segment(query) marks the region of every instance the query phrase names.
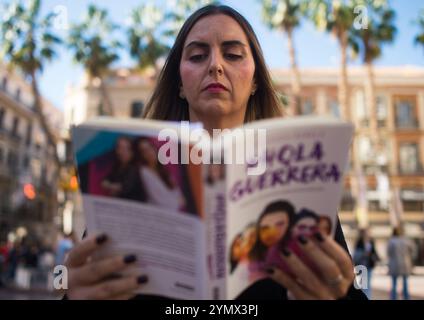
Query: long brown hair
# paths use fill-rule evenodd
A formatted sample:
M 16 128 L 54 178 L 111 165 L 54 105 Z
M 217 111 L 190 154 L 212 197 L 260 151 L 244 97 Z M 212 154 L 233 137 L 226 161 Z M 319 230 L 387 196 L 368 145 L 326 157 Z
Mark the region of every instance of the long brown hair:
M 189 33 L 197 21 L 206 16 L 221 14 L 227 15 L 237 21 L 245 33 L 248 40 L 255 64 L 255 77 L 257 89 L 254 95 L 249 98 L 244 121 L 248 122 L 261 119 L 276 117 L 282 115 L 282 108 L 278 97 L 273 87 L 270 75 L 267 68 L 260 45 L 251 25 L 243 16 L 233 9 L 224 5 L 208 5 L 194 12 L 185 22 L 176 38 L 174 45 L 171 49 L 164 66 L 159 76 L 156 87 L 145 109 L 144 116 L 151 119 L 177 121 L 189 120 L 188 102 L 178 96 L 181 83 L 179 68 L 185 41 Z
M 149 139 L 150 138 L 139 137 L 141 138 L 136 139 L 133 144 L 135 152 L 135 161 L 136 165 L 141 166 L 148 166 L 148 163 L 144 156 L 139 152 L 138 148 L 140 144 L 140 143 L 145 142 L 149 143 L 152 147 L 156 149 L 156 148 Z M 169 173 L 163 164 L 157 158 L 156 166 L 157 172 L 163 183 L 170 189 L 174 189 L 175 185 L 171 178 L 170 174 Z

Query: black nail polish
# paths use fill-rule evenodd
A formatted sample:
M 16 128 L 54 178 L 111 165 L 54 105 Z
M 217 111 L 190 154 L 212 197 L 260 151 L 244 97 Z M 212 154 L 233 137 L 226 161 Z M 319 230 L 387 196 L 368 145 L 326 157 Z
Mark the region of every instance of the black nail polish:
M 100 245 L 104 243 L 107 239 L 107 238 L 106 234 L 100 234 L 102 235 L 98 235 L 96 238 L 96 240 L 95 240 L 98 245 Z
M 289 257 L 291 254 L 291 253 L 287 248 L 283 248 L 282 251 L 282 252 L 285 257 Z
M 274 274 L 274 269 L 272 268 L 267 268 L 266 271 L 266 273 L 270 275 Z
M 317 234 L 316 232 L 314 236 L 319 242 L 323 242 L 324 240 L 324 238 L 321 233 L 317 232 Z
M 123 261 L 124 261 L 125 264 L 129 264 L 135 262 L 137 259 L 135 255 L 131 254 L 125 256 Z
M 298 236 L 298 241 L 303 245 L 307 244 L 308 241 L 306 237 L 302 235 Z
M 142 275 L 137 278 L 137 283 L 139 284 L 143 284 L 147 282 L 148 281 L 148 277 L 146 275 Z

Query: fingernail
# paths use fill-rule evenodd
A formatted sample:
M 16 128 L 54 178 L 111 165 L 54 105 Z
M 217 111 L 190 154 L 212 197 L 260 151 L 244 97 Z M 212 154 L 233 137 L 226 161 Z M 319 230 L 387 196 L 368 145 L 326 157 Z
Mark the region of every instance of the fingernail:
M 125 264 L 129 264 L 135 262 L 137 259 L 135 255 L 131 254 L 125 256 L 123 261 L 124 261 Z
M 308 241 L 306 237 L 302 235 L 301 235 L 299 236 L 298 237 L 298 241 L 302 244 L 304 245 L 307 244 Z
M 96 243 L 99 245 L 103 244 L 107 239 L 107 238 L 106 234 L 101 234 L 102 235 L 98 235 L 96 238 Z
M 148 281 L 148 277 L 146 275 L 142 275 L 137 278 L 137 283 L 139 284 L 143 284 L 147 282 Z
M 267 268 L 266 271 L 266 273 L 270 275 L 274 274 L 274 272 L 275 272 L 273 268 Z
M 314 236 L 319 242 L 323 242 L 324 240 L 324 238 L 321 233 L 317 232 L 317 234 L 316 232 Z
M 282 252 L 285 257 L 289 257 L 291 254 L 291 253 L 287 248 L 283 248 L 282 251 Z

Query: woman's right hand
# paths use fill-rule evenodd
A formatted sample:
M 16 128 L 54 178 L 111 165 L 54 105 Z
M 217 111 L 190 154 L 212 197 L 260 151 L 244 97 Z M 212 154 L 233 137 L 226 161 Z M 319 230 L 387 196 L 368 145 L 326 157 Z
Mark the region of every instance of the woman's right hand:
M 122 300 L 131 298 L 135 295 L 134 290 L 148 281 L 147 276 L 143 275 L 135 276 L 123 276 L 118 278 L 113 275 L 131 265 L 136 261 L 136 255 L 117 256 L 95 261 L 91 259 L 92 254 L 102 246 L 107 240 L 107 236 L 103 234 L 90 237 L 83 240 L 79 243 L 69 252 L 65 265 L 68 271 L 68 288 L 66 291 L 67 298 L 76 300 L 89 299 L 113 299 Z

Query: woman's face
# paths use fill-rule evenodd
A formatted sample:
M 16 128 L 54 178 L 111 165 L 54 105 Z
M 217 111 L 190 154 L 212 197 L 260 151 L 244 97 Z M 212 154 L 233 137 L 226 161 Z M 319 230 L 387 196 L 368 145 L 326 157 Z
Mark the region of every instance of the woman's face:
M 242 236 L 238 236 L 235 240 L 233 245 L 231 255 L 232 253 L 232 259 L 237 260 L 237 262 L 240 258 L 242 254 Z
M 243 120 L 249 98 L 255 87 L 254 81 L 255 65 L 247 37 L 239 24 L 229 16 L 220 14 L 205 17 L 197 21 L 189 33 L 185 41 L 180 64 L 180 74 L 182 83 L 181 92 L 188 102 L 190 110 L 190 116 L 194 115 L 198 120 L 207 119 L 211 117 L 218 118 L 232 116 L 239 117 Z
M 126 164 L 130 162 L 132 160 L 133 154 L 130 141 L 129 141 L 125 139 L 119 139 L 117 143 L 115 151 L 117 156 L 119 160 L 122 164 Z
M 326 219 L 320 219 L 318 227 L 320 232 L 321 232 L 326 235 L 329 235 L 331 233 L 331 229 L 330 222 Z
M 155 149 L 149 141 L 143 140 L 139 142 L 138 146 L 138 150 L 142 156 L 147 162 L 148 164 L 152 165 L 156 164 L 157 160 L 156 151 Z
M 243 232 L 241 242 L 241 258 L 246 258 L 253 247 L 253 246 L 256 241 L 256 234 L 255 229 L 253 226 L 248 228 Z
M 297 237 L 301 235 L 307 236 L 311 235 L 317 231 L 317 224 L 316 220 L 310 217 L 305 217 L 300 220 L 293 226 L 292 233 L 294 237 Z
M 288 214 L 283 211 L 276 211 L 278 212 L 273 212 L 264 216 L 260 222 L 259 227 L 259 236 L 261 241 L 266 247 L 270 247 L 278 243 L 279 240 L 283 238 L 287 231 L 289 225 L 289 221 Z

